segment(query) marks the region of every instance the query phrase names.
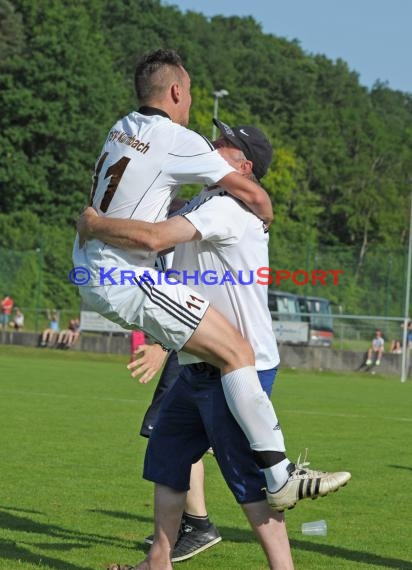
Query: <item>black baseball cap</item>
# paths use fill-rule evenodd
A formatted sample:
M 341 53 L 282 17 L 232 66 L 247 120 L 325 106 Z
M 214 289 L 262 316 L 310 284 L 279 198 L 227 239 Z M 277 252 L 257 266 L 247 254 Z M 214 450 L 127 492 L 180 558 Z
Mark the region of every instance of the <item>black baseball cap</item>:
M 271 143 L 261 130 L 255 127 L 247 125 L 232 128 L 214 117 L 213 121 L 220 131 L 221 135 L 225 138 L 229 140 L 238 148 L 243 152 L 247 159 L 253 163 L 253 173 L 259 181 L 266 174 L 272 160 L 273 150 Z

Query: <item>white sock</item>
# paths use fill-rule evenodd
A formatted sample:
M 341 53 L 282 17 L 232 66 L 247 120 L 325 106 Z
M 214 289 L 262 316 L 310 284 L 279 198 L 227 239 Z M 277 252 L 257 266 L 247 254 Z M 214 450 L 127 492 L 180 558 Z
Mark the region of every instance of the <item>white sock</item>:
M 283 435 L 278 423 L 275 411 L 270 400 L 262 388 L 255 368 L 251 366 L 236 370 L 222 376 L 222 384 L 228 406 L 249 441 L 251 448 L 255 451 L 274 451 L 285 452 Z
M 253 451 L 272 451 L 285 452 L 285 447 L 283 434 L 280 428 L 274 408 L 266 393 L 262 389 L 255 367 L 245 367 L 221 376 L 222 384 L 227 404 L 232 414 L 245 434 Z M 286 458 L 276 465 L 263 469 L 266 478 L 268 490 L 274 492 L 281 488 L 286 482 L 288 475 L 286 468 L 290 461 Z
M 286 467 L 290 464 L 289 458 L 285 458 L 285 459 L 273 466 L 269 468 L 264 468 L 263 470 L 267 483 L 267 487 L 269 491 L 273 493 L 279 490 L 285 484 L 289 477 L 289 474 Z

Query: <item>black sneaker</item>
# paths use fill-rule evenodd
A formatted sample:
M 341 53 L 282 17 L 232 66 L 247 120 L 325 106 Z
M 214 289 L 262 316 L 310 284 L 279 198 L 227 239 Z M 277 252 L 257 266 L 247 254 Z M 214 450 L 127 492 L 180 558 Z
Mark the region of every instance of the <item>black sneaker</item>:
M 208 530 L 200 530 L 182 521 L 182 524 L 179 530 L 177 541 L 172 556 L 172 562 L 179 562 L 190 558 L 198 554 L 221 541 L 222 539 L 216 527 L 212 523 Z M 153 545 L 154 535 L 150 535 L 144 539 L 145 544 Z
M 190 558 L 198 554 L 221 541 L 222 539 L 216 527 L 212 523 L 207 530 L 200 530 L 186 523 L 183 523 L 172 555 L 172 562 L 179 562 Z
M 152 545 L 154 541 L 154 536 L 153 534 L 149 536 L 144 539 L 144 543 L 150 545 Z

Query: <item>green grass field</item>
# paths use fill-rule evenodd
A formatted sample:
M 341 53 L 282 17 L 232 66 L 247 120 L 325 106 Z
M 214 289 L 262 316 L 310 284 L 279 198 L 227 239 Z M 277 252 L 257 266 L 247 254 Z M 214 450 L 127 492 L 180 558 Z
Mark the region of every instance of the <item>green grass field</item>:
M 125 357 L 0 346 L 0 569 L 102 570 L 111 562 L 136 563 L 144 557 L 142 539 L 152 532 L 152 485 L 140 478 L 146 440 L 137 436 L 140 421 L 152 395 L 154 383 L 143 386 L 129 378 Z M 288 445 L 289 456 L 294 459 L 308 446 L 312 468 L 351 470 L 353 478 L 349 485 L 335 494 L 315 501 L 304 501 L 286 515 L 296 570 L 349 569 L 412 569 L 412 448 L 412 382 L 401 384 L 398 379 L 356 374 L 312 373 L 282 370 L 273 393 Z M 224 483 L 213 458 L 209 455 L 205 460 L 207 472 L 207 493 L 209 514 L 223 536 L 223 542 L 191 560 L 179 564 L 187 570 L 259 570 L 267 568 L 265 559 L 240 511 Z M 327 537 L 304 537 L 300 531 L 301 522 L 325 519 L 328 525 Z

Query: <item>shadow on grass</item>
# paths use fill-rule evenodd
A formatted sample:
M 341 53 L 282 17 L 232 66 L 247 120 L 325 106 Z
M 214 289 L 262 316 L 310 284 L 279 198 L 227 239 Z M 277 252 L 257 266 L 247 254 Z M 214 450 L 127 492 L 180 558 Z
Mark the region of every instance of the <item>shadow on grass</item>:
M 240 529 L 236 527 L 225 527 L 219 524 L 219 531 L 224 538 L 224 540 L 236 543 L 255 542 L 253 532 L 246 529 Z M 153 522 L 152 518 L 120 511 L 111 511 L 105 510 L 93 509 L 88 512 L 93 512 L 127 520 L 132 520 L 140 522 Z
M 412 471 L 412 467 L 400 465 L 396 465 L 392 464 L 387 466 L 396 469 L 400 469 Z
M 86 512 L 89 512 L 106 515 L 115 518 L 134 521 L 140 522 L 149 523 L 153 521 L 153 517 L 147 517 L 139 515 L 121 511 L 116 511 L 97 509 L 90 509 Z
M 307 541 L 292 539 L 290 541 L 292 549 L 298 549 L 317 553 L 335 558 L 333 565 L 336 568 L 336 558 L 340 558 L 346 560 L 353 561 L 362 564 L 380 566 L 387 568 L 406 570 L 412 570 L 412 563 L 408 561 L 357 551 L 331 545 L 317 544 Z
M 72 543 L 42 543 L 36 541 L 35 546 L 40 549 L 45 550 L 65 551 L 69 551 L 75 549 L 85 549 L 90 548 L 88 544 L 77 542 L 79 543 L 70 542 Z M 28 542 L 23 541 L 19 541 L 19 545 L 25 545 L 29 547 L 33 545 Z
M 50 557 L 32 553 L 30 550 L 16 544 L 15 542 L 6 540 L 0 539 L 0 559 L 13 561 L 17 561 L 16 566 L 22 561 L 36 565 L 40 563 L 43 566 L 47 566 L 56 570 L 93 570 L 92 568 L 71 564 L 65 561 Z M 15 567 L 10 563 L 10 568 Z
M 0 509 L 8 510 L 12 510 L 17 512 L 21 512 L 29 514 L 39 514 L 41 515 L 45 513 L 43 513 L 39 511 L 33 510 L 24 509 L 6 505 L 0 505 Z
M 57 525 L 42 523 L 21 515 L 8 512 L 8 510 L 23 511 L 12 507 L 0 508 L 0 529 L 16 532 L 28 533 L 44 537 L 54 537 L 62 541 L 71 541 L 66 543 L 62 542 L 53 544 L 47 543 L 36 543 L 34 547 L 45 550 L 67 551 L 76 548 L 88 549 L 93 545 L 104 545 L 118 547 L 125 549 L 132 550 L 135 554 L 139 552 L 144 553 L 141 545 L 131 541 L 108 536 L 104 536 L 66 529 Z M 54 558 L 31 552 L 30 547 L 27 543 L 27 535 L 20 541 L 16 541 L 4 539 L 0 539 L 0 560 L 22 560 L 29 563 L 46 565 L 56 570 L 93 570 L 88 567 L 79 566 Z
M 136 548 L 136 544 L 131 541 L 120 539 L 110 536 L 104 536 L 93 533 L 92 534 L 66 529 L 56 525 L 39 522 L 26 517 L 6 512 L 0 508 L 0 527 L 8 530 L 15 531 L 34 533 L 51 537 L 55 537 L 70 540 L 77 540 L 92 544 L 104 544 L 132 549 Z M 10 507 L 10 510 L 15 510 Z
M 219 524 L 218 529 L 224 541 L 229 541 L 235 543 L 256 543 L 256 540 L 252 530 L 246 529 L 242 529 L 234 527 L 229 527 L 223 526 Z

